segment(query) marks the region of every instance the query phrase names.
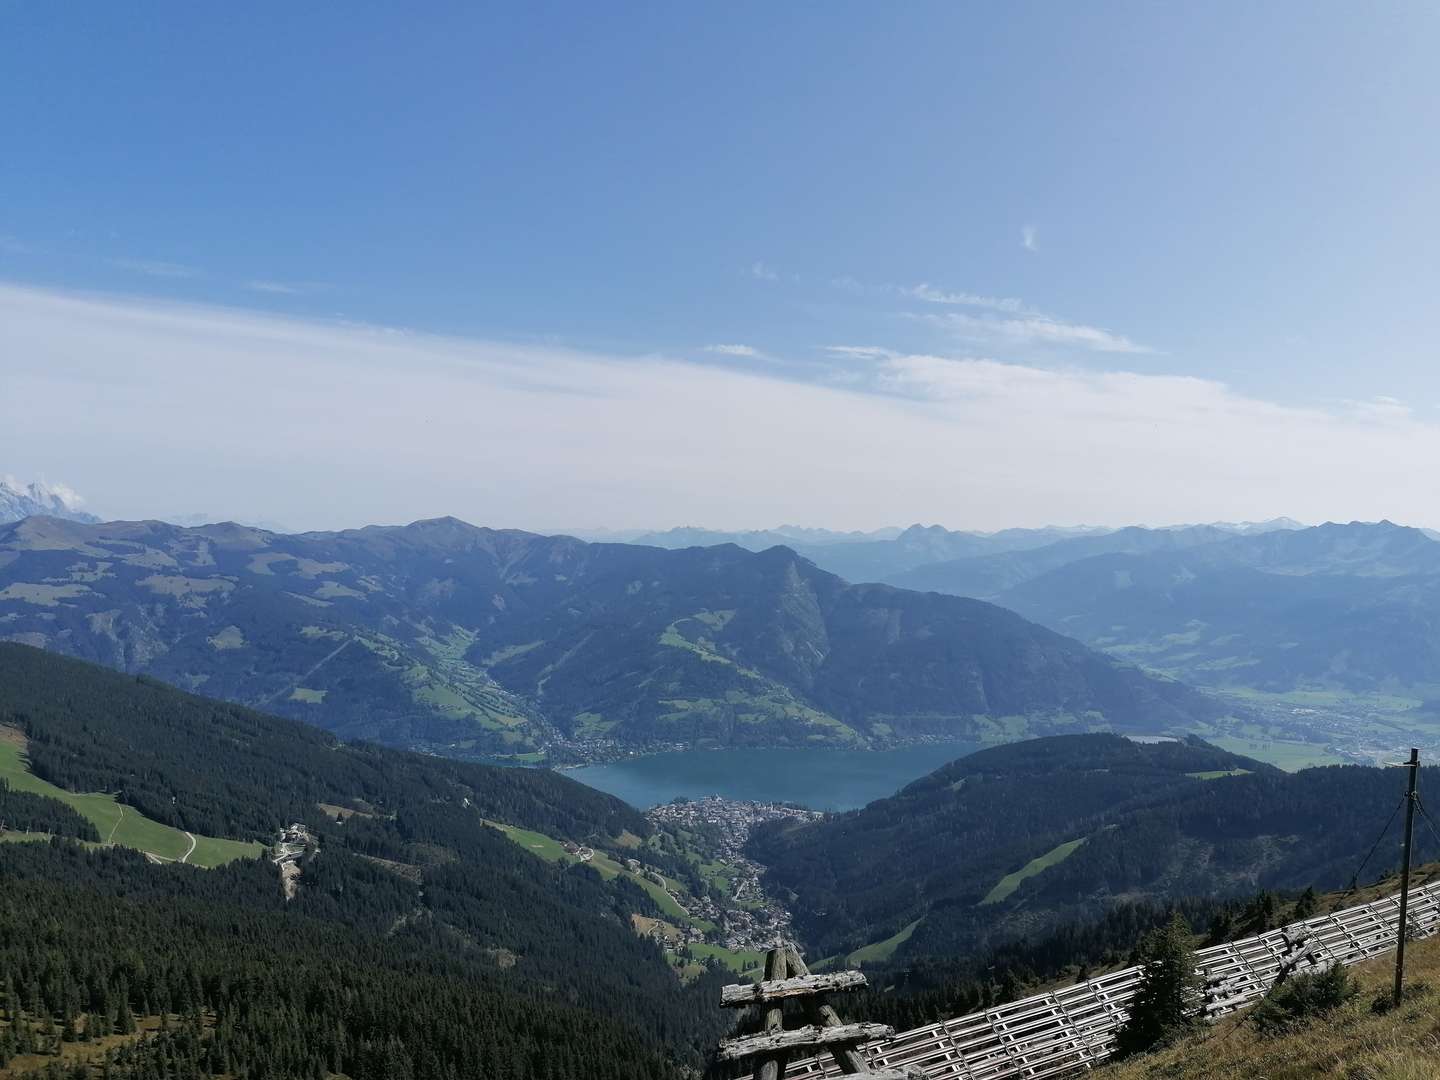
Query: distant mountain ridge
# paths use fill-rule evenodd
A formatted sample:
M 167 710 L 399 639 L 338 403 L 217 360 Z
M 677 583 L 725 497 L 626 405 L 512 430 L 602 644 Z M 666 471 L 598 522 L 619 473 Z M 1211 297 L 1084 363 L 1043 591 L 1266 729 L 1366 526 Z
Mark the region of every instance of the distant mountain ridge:
M 924 564 L 914 569 L 890 576 L 889 583 L 905 588 L 987 598 L 997 596 L 1008 588 L 1032 579 L 1045 572 L 1095 555 L 1181 549 L 1232 540 L 1236 534 L 1216 526 L 1199 525 L 1170 529 L 1149 529 L 1133 526 L 1101 534 L 1064 539 L 1041 547 L 987 554 Z
M 72 492 L 62 486 L 54 486 L 38 481 L 23 485 L 12 477 L 0 477 L 0 524 L 38 515 L 47 515 L 75 521 L 94 523 L 100 520 L 97 516 L 80 509 L 81 502 Z
M 1287 517 L 1263 522 L 1222 523 L 1161 528 L 1090 526 L 1086 525 L 1004 529 L 996 532 L 955 531 L 936 524 L 848 533 L 781 525 L 778 529 L 734 532 L 690 527 L 612 537 L 626 542 L 671 548 L 732 543 L 756 552 L 777 545 L 790 547 L 819 566 L 852 582 L 881 582 L 942 591 L 958 591 L 934 585 L 912 585 L 905 576 L 914 573 L 917 581 L 928 580 L 925 568 L 946 566 L 952 561 L 989 557 L 1087 541 L 1103 542 L 1096 550 L 1112 550 L 1102 544 L 1107 535 L 1144 533 L 1160 536 L 1208 533 L 1210 540 L 1303 527 Z
M 882 745 L 923 736 L 1009 739 L 1032 733 L 1111 727 L 1126 730 L 1182 730 L 1223 713 L 1218 703 L 1180 684 L 1151 677 L 985 602 L 844 583 L 784 547 L 753 554 L 733 545 L 675 551 L 480 528 L 450 518 L 337 532 L 281 535 L 230 524 L 185 529 L 153 521 L 86 525 L 40 516 L 0 527 L 0 636 L 165 679 L 187 688 L 313 721 L 343 734 L 464 754 L 586 755 L 614 749 L 720 745 Z
M 1179 550 L 1117 552 L 1075 560 L 990 595 L 994 601 L 1060 631 L 1133 660 L 1201 684 L 1279 691 L 1308 687 L 1410 693 L 1427 699 L 1440 689 L 1440 630 L 1433 613 L 1440 608 L 1440 545 L 1421 530 L 1385 523 L 1349 523 L 1234 538 Z
M 624 537 L 624 542 L 670 549 L 697 546 L 713 546 L 730 543 L 754 551 L 760 551 L 773 546 L 822 546 L 890 540 L 898 536 L 904 531 L 896 526 L 866 532 L 856 531 L 843 532 L 828 529 L 783 525 L 772 529 L 731 531 L 689 526 L 677 527 L 662 531 L 643 531 Z

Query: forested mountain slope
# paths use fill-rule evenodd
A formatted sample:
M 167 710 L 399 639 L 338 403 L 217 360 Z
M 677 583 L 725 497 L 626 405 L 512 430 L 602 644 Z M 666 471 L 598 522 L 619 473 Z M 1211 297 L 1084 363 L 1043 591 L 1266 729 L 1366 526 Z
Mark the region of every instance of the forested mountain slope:
M 987 603 L 906 592 L 881 585 L 851 586 L 780 547 L 757 554 L 724 547 L 677 551 L 657 560 L 644 549 L 614 549 L 598 554 L 606 560 L 561 604 L 501 622 L 479 632 L 472 654 L 503 652 L 503 640 L 526 642 L 525 648 L 492 664 L 492 677 L 582 728 L 613 737 L 704 743 L 829 742 L 858 744 L 880 738 L 921 734 L 982 734 L 999 731 L 1006 718 L 1017 729 L 1060 730 L 1093 724 L 1154 731 L 1219 713 L 1214 704 L 1178 684 L 1151 679 Z
M 1334 887 L 1346 881 L 1399 799 L 1394 773 L 1354 765 L 1286 773 L 1197 742 L 1142 745 L 1114 735 L 1043 738 L 982 751 L 951 763 L 884 801 L 810 825 L 767 827 L 751 839 L 750 854 L 768 866 L 767 883 L 794 896 L 796 926 L 805 942 L 822 955 L 843 953 L 904 931 L 897 956 L 947 955 L 993 944 L 1064 921 L 1096 916 L 1120 899 L 1234 895 L 1264 888 Z M 1418 849 L 1430 858 L 1440 852 L 1428 842 Z
M 0 844 L 0 962 L 27 1020 L 4 1031 L 44 1042 L 47 1024 L 69 1016 L 106 1030 L 130 1015 L 170 1014 L 174 1029 L 162 1053 L 211 1074 L 307 1078 L 329 1071 L 355 1077 L 490 1075 L 551 1080 L 569 1076 L 678 1078 L 698 1062 L 722 1025 L 709 976 L 683 989 L 656 947 L 632 933 L 630 915 L 659 915 L 650 894 L 624 876 L 608 881 L 586 865 L 563 868 L 534 857 L 484 822 L 492 819 L 584 840 L 649 832 L 644 818 L 618 801 L 547 772 L 481 766 L 341 743 L 323 732 L 22 646 L 0 644 L 0 724 L 20 728 L 29 740 L 33 769 L 56 783 L 114 791 L 155 819 L 238 837 L 272 838 L 283 823 L 305 822 L 313 836 L 291 901 L 270 859 L 240 860 L 216 871 L 150 863 L 136 853 L 66 841 Z M 173 1075 L 153 1071 L 155 1048 L 132 1076 Z M 0 1057 L 25 1048 L 0 1033 Z M 66 808 L 47 798 L 57 822 Z
M 481 816 L 578 838 L 648 832 L 645 818 L 626 803 L 550 771 L 500 768 L 360 744 L 347 744 L 313 726 L 177 690 L 151 679 L 130 677 L 27 646 L 0 642 L 0 724 L 16 727 L 26 734 L 31 767 L 37 775 L 67 789 L 112 791 L 150 817 L 181 828 L 241 838 L 271 840 L 278 825 L 294 821 L 328 824 L 317 804 L 369 805 L 390 814 L 431 813 L 438 804 L 467 802 Z
M 477 528 L 452 519 L 291 537 L 228 524 L 187 529 L 155 522 L 84 525 L 45 517 L 0 526 L 0 635 L 314 722 L 345 735 L 450 752 L 575 755 L 632 747 L 734 744 L 872 745 L 924 734 L 981 737 L 1102 727 L 1164 729 L 1218 716 L 1216 703 L 1173 682 L 1155 680 L 989 604 L 875 586 L 850 586 L 783 547 L 755 554 L 732 546 L 674 551 Z

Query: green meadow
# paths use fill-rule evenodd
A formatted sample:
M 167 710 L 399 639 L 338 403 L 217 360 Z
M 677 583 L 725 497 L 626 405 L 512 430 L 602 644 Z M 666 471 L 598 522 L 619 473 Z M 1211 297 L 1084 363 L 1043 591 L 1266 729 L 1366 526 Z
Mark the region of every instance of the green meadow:
M 118 802 L 113 795 L 101 793 L 75 793 L 67 791 L 36 776 L 30 771 L 20 738 L 0 736 L 0 776 L 14 789 L 53 798 L 69 806 L 93 823 L 104 842 L 135 849 L 169 861 L 184 861 L 210 869 L 238 858 L 257 857 L 265 850 L 261 843 L 196 836 L 193 853 L 189 834 L 146 817 L 134 809 Z M 34 839 L 34 834 L 18 834 L 6 839 Z

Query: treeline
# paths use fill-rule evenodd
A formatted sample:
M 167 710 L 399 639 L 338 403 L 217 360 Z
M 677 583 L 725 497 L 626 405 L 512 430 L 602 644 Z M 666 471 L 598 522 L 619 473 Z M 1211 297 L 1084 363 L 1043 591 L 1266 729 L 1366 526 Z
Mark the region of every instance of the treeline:
M 28 792 L 15 790 L 4 779 L 0 779 L 0 835 L 7 831 L 46 833 L 95 842 L 101 839 L 93 824 L 68 806 L 54 799 Z

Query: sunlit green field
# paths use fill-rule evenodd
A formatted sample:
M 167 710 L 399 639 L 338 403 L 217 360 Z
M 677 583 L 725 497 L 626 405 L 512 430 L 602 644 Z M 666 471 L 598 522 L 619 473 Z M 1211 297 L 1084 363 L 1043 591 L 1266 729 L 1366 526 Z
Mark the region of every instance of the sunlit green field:
M 891 937 L 862 947 L 851 952 L 848 956 L 848 963 L 855 966 L 889 959 L 898 947 L 910 938 L 921 920 L 916 919 Z
M 1061 844 L 1042 855 L 1032 860 L 1018 870 L 1003 876 L 982 900 L 980 904 L 991 904 L 1000 902 L 1009 897 L 1023 881 L 1066 859 L 1085 842 L 1086 838 L 1082 837 Z
M 706 929 L 713 927 L 707 920 L 692 919 L 665 889 L 639 874 L 634 873 L 602 852 L 597 851 L 587 863 L 607 879 L 623 875 L 649 893 L 662 912 L 668 917 Z M 542 833 L 496 822 L 488 823 L 505 833 L 511 840 L 540 857 L 553 862 L 579 863 L 583 860 L 566 852 L 561 842 Z
M 69 806 L 94 824 L 103 841 L 149 853 L 163 859 L 177 861 L 189 854 L 185 861 L 208 869 L 239 858 L 260 856 L 263 844 L 197 836 L 194 851 L 190 852 L 190 836 L 185 832 L 149 819 L 134 809 L 118 802 L 113 795 L 98 793 L 72 793 L 31 774 L 18 738 L 0 738 L 0 776 L 14 789 L 53 798 Z

